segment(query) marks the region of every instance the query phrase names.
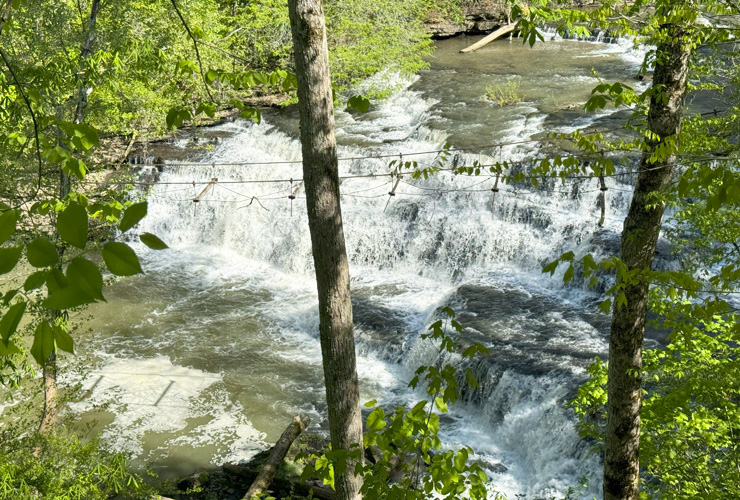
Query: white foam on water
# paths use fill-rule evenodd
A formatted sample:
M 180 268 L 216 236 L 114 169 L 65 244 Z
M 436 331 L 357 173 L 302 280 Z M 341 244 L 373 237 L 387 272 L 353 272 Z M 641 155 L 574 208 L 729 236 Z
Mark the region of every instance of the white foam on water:
M 264 447 L 264 435 L 255 430 L 242 414 L 244 410 L 229 402 L 226 391 L 209 391 L 213 386 L 222 384 L 222 376 L 172 364 L 168 357 L 160 356 L 147 359 L 116 358 L 99 352 L 101 359 L 99 368 L 90 372 L 84 380 L 75 380 L 75 374 L 63 382 L 68 384 L 81 383 L 82 391 L 90 391 L 89 396 L 80 402 L 70 404 L 70 410 L 80 415 L 101 408 L 114 414 L 114 420 L 104 428 L 100 438 L 115 450 L 141 457 L 144 450 L 144 436 L 150 433 L 173 434 L 184 431 L 188 432 L 168 441 L 159 451 L 166 450 L 170 445 L 187 444 L 194 447 L 209 444 L 225 449 L 213 458 L 217 462 L 234 458 L 235 454 L 248 459 Z M 189 420 L 206 415 L 215 416 L 208 423 L 190 428 Z
M 265 441 L 265 434 L 256 430 L 244 415 L 244 409 L 238 404 L 230 403 L 230 396 L 224 387 L 220 387 L 215 391 L 211 391 L 207 396 L 196 401 L 192 404 L 191 418 L 210 416 L 213 417 L 205 424 L 199 425 L 187 434 L 180 435 L 170 441 L 171 445 L 185 445 L 195 448 L 207 446 L 214 446 L 218 449 L 211 458 L 211 463 L 218 465 L 248 460 L 256 454 L 269 446 Z

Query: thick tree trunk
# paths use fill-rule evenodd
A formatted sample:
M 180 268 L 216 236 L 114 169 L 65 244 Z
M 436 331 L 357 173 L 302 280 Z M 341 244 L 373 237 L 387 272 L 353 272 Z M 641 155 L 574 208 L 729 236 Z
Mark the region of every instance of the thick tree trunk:
M 287 453 L 295 440 L 308 425 L 310 421 L 307 417 L 296 416 L 289 426 L 284 431 L 279 439 L 274 446 L 272 451 L 259 473 L 257 477 L 243 497 L 246 500 L 250 500 L 265 492 L 270 485 L 278 469 L 283 462 Z
M 354 339 L 349 273 L 341 215 L 333 106 L 323 8 L 320 0 L 289 0 L 289 10 L 292 32 L 297 77 L 304 178 L 310 232 L 318 292 L 320 321 L 320 334 L 331 440 L 333 450 L 353 451 L 360 456 L 348 459 L 346 472 L 335 475 L 335 486 L 340 500 L 359 500 L 362 478 L 354 475 L 354 467 L 362 458 L 362 422 L 360 410 Z
M 682 28 L 675 25 L 666 25 L 661 28 L 666 38 L 658 44 L 656 64 L 653 79 L 653 88 L 656 92 L 651 99 L 648 117 L 648 128 L 657 138 L 648 142 L 649 149 L 643 156 L 630 208 L 624 223 L 621 247 L 621 258 L 629 270 L 645 270 L 651 268 L 665 207 L 648 198 L 651 193 L 664 190 L 671 182 L 675 158 L 673 154 L 651 162 L 651 157 L 658 148 L 669 145 L 668 150 L 672 151 L 681 126 L 683 104 L 686 88 L 690 50 Z M 615 303 L 611 327 L 609 351 L 607 419 L 605 443 L 603 500 L 639 500 L 639 456 L 642 350 L 642 344 L 650 284 L 643 280 L 627 285 L 624 291 L 627 303 L 621 307 Z

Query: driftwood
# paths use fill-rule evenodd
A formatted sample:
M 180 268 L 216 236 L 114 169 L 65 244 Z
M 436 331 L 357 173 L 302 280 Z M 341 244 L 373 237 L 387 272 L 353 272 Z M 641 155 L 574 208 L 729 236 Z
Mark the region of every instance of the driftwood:
M 335 491 L 317 482 L 311 481 L 304 483 L 304 486 L 312 493 L 313 497 L 323 500 L 337 500 L 337 495 Z
M 279 467 L 282 463 L 293 442 L 298 436 L 308 425 L 310 421 L 307 417 L 296 416 L 289 426 L 285 430 L 273 448 L 266 462 L 259 473 L 257 477 L 243 497 L 243 499 L 248 500 L 264 492 L 270 485 Z
M 205 188 L 194 198 L 193 197 L 193 202 L 196 203 L 200 202 L 201 200 L 211 189 L 218 181 L 218 178 L 212 178 L 211 180 Z
M 115 167 L 115 170 L 119 170 L 124 162 L 129 156 L 134 145 L 138 132 L 134 131 L 128 146 L 125 151 L 123 155 Z
M 280 478 L 274 478 L 271 484 L 273 490 L 290 492 L 291 491 L 298 495 L 305 496 L 313 495 L 313 497 L 323 500 L 337 500 L 337 496 L 335 491 L 315 481 L 299 482 L 299 479 L 292 480 Z M 228 463 L 222 466 L 223 471 L 230 474 L 247 478 L 257 478 L 257 472 L 248 465 Z
M 461 53 L 465 53 L 474 51 L 484 46 L 498 38 L 504 35 L 513 31 L 517 23 L 512 23 L 501 27 L 499 29 L 488 35 L 476 43 L 470 46 L 465 48 L 460 51 Z

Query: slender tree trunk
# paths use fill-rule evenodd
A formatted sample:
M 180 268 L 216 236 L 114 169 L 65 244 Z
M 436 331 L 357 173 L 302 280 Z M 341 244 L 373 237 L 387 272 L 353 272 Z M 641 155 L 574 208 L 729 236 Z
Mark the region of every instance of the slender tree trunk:
M 681 125 L 683 104 L 686 88 L 690 50 L 684 30 L 678 25 L 663 25 L 662 29 L 665 39 L 658 44 L 652 87 L 656 92 L 651 99 L 648 117 L 648 128 L 657 138 L 648 141 L 648 151 L 643 155 L 630 208 L 624 223 L 621 247 L 621 258 L 629 270 L 645 270 L 651 267 L 660 230 L 664 207 L 649 198 L 650 193 L 664 190 L 671 181 L 676 157 L 672 154 L 651 163 L 650 158 L 658 148 L 668 145 L 668 150 L 673 151 Z M 639 456 L 642 350 L 643 337 L 649 290 L 649 282 L 627 283 L 624 293 L 628 302 L 621 307 L 615 304 L 611 328 L 609 351 L 607 419 L 605 446 L 603 500 L 639 500 Z
M 58 411 L 57 404 L 58 391 L 57 386 L 57 362 L 56 349 L 54 349 L 44 365 L 43 370 L 44 394 L 44 409 L 39 427 L 39 433 L 45 433 L 55 424 Z M 100 0 L 93 0 L 87 27 L 87 34 L 81 48 L 80 61 L 79 67 L 83 66 L 82 62 L 90 56 L 96 35 L 96 22 L 101 3 Z M 83 76 L 77 79 L 78 84 L 77 99 L 75 105 L 74 120 L 77 124 L 84 122 L 84 113 L 87 106 L 89 89 Z M 61 201 L 71 190 L 71 179 L 64 171 L 60 170 L 59 196 Z M 63 312 L 54 310 L 52 314 L 56 319 L 62 316 Z M 64 252 L 64 246 L 60 250 L 60 259 Z
M 100 0 L 92 0 L 91 11 L 87 27 L 87 34 L 81 49 L 80 58 L 80 62 L 84 61 L 89 57 L 92 52 L 92 48 L 97 35 L 96 28 L 97 17 L 101 4 Z M 82 123 L 84 120 L 84 111 L 88 103 L 88 96 L 90 89 L 80 67 L 80 76 L 78 80 L 78 93 L 74 118 L 75 123 Z
M 6 4 L 3 8 L 2 13 L 0 19 L 0 34 L 1 34 L 7 21 L 10 17 L 11 8 L 14 0 L 6 0 Z
M 362 477 L 353 475 L 355 466 L 362 458 L 362 422 L 360 410 L 353 327 L 349 272 L 341 214 L 333 106 L 324 16 L 321 0 L 289 0 L 289 10 L 294 48 L 297 77 L 304 178 L 309 224 L 319 300 L 320 334 L 331 440 L 333 450 L 355 451 L 358 457 L 349 459 L 345 473 L 336 474 L 335 486 L 340 500 L 352 500 L 361 498 Z
M 56 353 L 54 350 L 50 355 L 43 367 L 44 397 L 44 404 L 43 413 L 39 428 L 39 433 L 44 433 L 51 429 L 56 421 L 57 411 L 57 372 Z

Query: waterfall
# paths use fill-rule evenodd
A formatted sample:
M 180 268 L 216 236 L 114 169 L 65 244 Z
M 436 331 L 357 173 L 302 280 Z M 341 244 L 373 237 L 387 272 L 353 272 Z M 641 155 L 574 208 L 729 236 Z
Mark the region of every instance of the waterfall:
M 444 169 L 453 164 L 511 162 L 526 175 L 536 159 L 548 154 L 537 139 L 547 132 L 565 132 L 612 118 L 615 110 L 557 120 L 531 98 L 501 110 L 479 101 L 481 120 L 495 120 L 485 136 L 465 119 L 477 107 L 473 101 L 459 101 L 437 89 L 460 75 L 463 69 L 434 68 L 419 81 L 386 74 L 381 77 L 398 90 L 363 116 L 337 111 L 343 221 L 349 257 L 358 350 L 358 368 L 364 395 L 389 405 L 406 404 L 425 395 L 405 387 L 416 367 L 436 362 L 437 351 L 418 335 L 437 317 L 439 307 L 451 304 L 465 328 L 460 342 L 482 342 L 492 353 L 469 365 L 480 382 L 480 390 L 464 392 L 463 400 L 445 420 L 444 433 L 449 444 L 471 444 L 492 478 L 491 489 L 528 498 L 559 495 L 586 475 L 592 480 L 583 497 L 599 496 L 600 457 L 576 433 L 574 418 L 564 405 L 585 377 L 585 368 L 593 357 L 606 355 L 608 320 L 593 307 L 596 294 L 580 284 L 562 285 L 562 270 L 553 277 L 540 273 L 543 264 L 570 250 L 599 257 L 611 255 L 631 196 L 629 177 L 609 178 L 606 226 L 598 228 L 598 179 L 547 180 L 536 187 L 528 183 L 499 184 L 493 201 L 496 178 L 485 170 L 479 175 L 456 175 Z M 256 436 L 267 418 L 248 403 L 279 406 L 286 413 L 308 410 L 319 423 L 324 412 L 312 263 L 296 119 L 290 112 L 267 111 L 260 126 L 236 120 L 200 133 L 220 138 L 213 150 L 188 152 L 194 141 L 186 137 L 174 144 L 189 161 L 171 161 L 159 168 L 142 166 L 142 178 L 157 180 L 148 194 L 149 214 L 139 229 L 157 234 L 174 250 L 145 254 L 149 272 L 177 286 L 184 298 L 159 307 L 136 327 L 149 333 L 158 349 L 180 350 L 171 362 L 196 365 L 204 372 L 223 370 L 217 390 L 231 394 L 251 416 L 239 424 Z M 595 57 L 617 58 L 631 70 L 640 52 L 619 52 L 622 46 L 599 42 Z M 418 169 L 441 165 L 443 170 L 415 179 L 407 169 L 394 172 L 393 161 L 415 162 Z M 143 342 L 139 332 L 122 334 L 115 349 L 134 355 Z M 563 85 L 588 89 L 594 79 L 574 71 L 562 74 Z M 470 140 L 440 163 L 444 143 L 469 131 Z M 264 374 L 266 391 L 255 396 L 254 379 Z M 182 348 L 194 337 L 209 339 L 205 346 Z M 197 321 L 184 327 L 175 321 L 197 312 Z M 550 73 L 531 85 L 538 90 L 554 76 Z M 213 179 L 218 179 L 198 203 L 193 201 Z M 607 34 L 598 33 L 594 41 L 609 41 Z

